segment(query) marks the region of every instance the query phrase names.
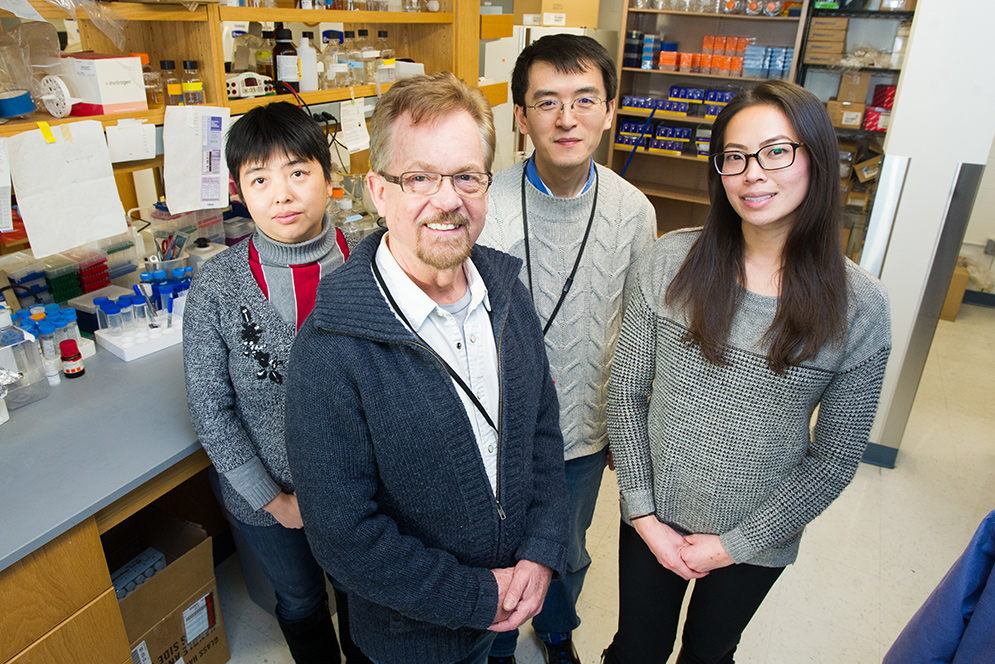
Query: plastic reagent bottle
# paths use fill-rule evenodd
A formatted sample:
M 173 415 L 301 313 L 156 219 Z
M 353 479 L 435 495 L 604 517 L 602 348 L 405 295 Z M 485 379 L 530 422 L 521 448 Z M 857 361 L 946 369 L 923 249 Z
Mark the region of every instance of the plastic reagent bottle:
M 144 86 L 146 95 L 147 105 L 149 109 L 162 108 L 165 104 L 160 72 L 150 65 L 149 57 L 147 53 L 133 53 L 129 55 L 141 58 Z
M 203 105 L 205 101 L 203 82 L 199 75 L 198 68 L 198 61 L 194 60 L 183 60 L 184 72 L 181 83 L 183 102 L 186 105 Z
M 377 82 L 383 83 L 394 82 L 396 79 L 396 66 L 395 53 L 388 41 L 388 32 L 385 30 L 378 30 L 378 43 L 380 54 L 380 59 L 377 71 Z
M 172 60 L 161 60 L 160 64 L 162 85 L 164 94 L 164 100 L 166 105 L 183 105 L 182 84 L 175 70 L 175 62 Z
M 276 45 L 274 49 L 274 55 L 276 80 L 284 83 L 295 91 L 299 91 L 299 80 L 297 51 L 292 42 L 292 33 L 288 28 L 276 29 Z M 278 85 L 277 94 L 281 92 Z
M 274 80 L 274 70 L 273 51 L 275 44 L 274 35 L 274 31 L 263 31 L 261 36 L 266 45 L 257 50 L 256 57 L 257 66 L 259 73 Z
M 349 71 L 349 86 L 362 85 L 365 83 L 365 72 L 360 42 L 354 38 L 354 33 L 351 31 L 345 31 L 346 47 L 347 54 L 346 54 Z
M 313 33 L 309 32 L 303 32 L 297 51 L 299 64 L 299 87 L 301 92 L 312 92 L 319 90 L 318 83 L 317 52 L 311 44 Z
M 380 53 L 376 45 L 370 42 L 367 29 L 358 30 L 357 49 L 359 49 L 362 55 L 364 71 L 363 76 L 365 84 L 374 84 L 376 81 L 376 71 Z

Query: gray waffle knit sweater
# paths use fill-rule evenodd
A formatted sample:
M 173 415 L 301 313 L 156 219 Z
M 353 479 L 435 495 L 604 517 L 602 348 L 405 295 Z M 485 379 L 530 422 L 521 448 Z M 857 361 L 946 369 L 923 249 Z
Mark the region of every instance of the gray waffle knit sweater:
M 623 518 L 650 512 L 681 532 L 718 534 L 727 553 L 737 562 L 780 568 L 795 561 L 803 527 L 827 507 L 851 481 L 864 450 L 876 409 L 891 342 L 888 300 L 881 283 L 847 260 L 848 326 L 843 342 L 826 345 L 815 358 L 778 376 L 766 364 L 767 345 L 761 340 L 776 313 L 777 299 L 746 292 L 733 321 L 725 355 L 729 365 L 721 368 L 706 361 L 696 347 L 680 340 L 687 328 L 684 313 L 664 304 L 664 294 L 700 231 L 677 231 L 661 237 L 639 267 L 628 300 L 611 376 L 608 410 L 608 427 L 621 490 Z M 810 440 L 809 423 L 817 404 L 820 411 Z
M 599 177 L 598 205 L 590 236 L 574 283 L 544 340 L 560 404 L 560 420 L 565 446 L 566 461 L 599 452 L 608 442 L 605 409 L 611 360 L 622 319 L 622 306 L 626 283 L 639 257 L 650 248 L 655 237 L 656 215 L 652 205 L 639 190 L 603 166 L 597 166 Z M 554 309 L 580 248 L 594 198 L 594 186 L 578 197 L 561 199 L 544 194 L 526 180 L 532 274 L 533 300 L 543 326 Z M 492 187 L 486 224 L 478 243 L 494 247 L 525 260 L 521 196 L 522 163 L 496 173 Z M 528 288 L 530 284 L 524 265 L 519 276 Z
M 285 380 L 291 345 L 296 335 L 293 303 L 275 305 L 265 297 L 250 272 L 248 238 L 206 262 L 192 281 L 184 313 L 183 332 L 185 375 L 190 418 L 199 439 L 221 477 L 222 496 L 227 509 L 242 523 L 264 526 L 277 524 L 276 519 L 261 508 L 282 492 L 294 492 L 284 439 Z M 318 261 L 326 272 L 343 263 L 334 231 L 326 218 L 322 234 L 307 242 L 283 246 L 255 233 L 254 243 L 269 268 Z M 270 293 L 279 297 L 281 288 Z

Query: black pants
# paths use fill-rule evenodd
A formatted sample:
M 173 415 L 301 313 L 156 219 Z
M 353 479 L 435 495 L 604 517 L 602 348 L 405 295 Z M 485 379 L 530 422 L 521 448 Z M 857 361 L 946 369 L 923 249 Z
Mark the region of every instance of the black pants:
M 605 664 L 665 664 L 673 649 L 682 603 L 689 583 L 661 565 L 634 529 L 623 522 L 620 527 L 619 546 L 619 628 L 605 656 Z M 744 629 L 783 570 L 742 564 L 714 570 L 695 583 L 684 627 L 678 664 L 730 664 Z

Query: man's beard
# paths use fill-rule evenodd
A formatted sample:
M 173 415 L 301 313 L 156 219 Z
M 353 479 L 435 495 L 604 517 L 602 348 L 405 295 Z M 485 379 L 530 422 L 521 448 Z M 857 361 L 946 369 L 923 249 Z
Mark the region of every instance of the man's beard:
M 470 239 L 469 227 L 470 221 L 465 215 L 453 212 L 447 212 L 438 215 L 419 225 L 415 248 L 417 258 L 429 266 L 441 270 L 448 270 L 461 265 L 470 257 L 472 246 Z M 449 224 L 458 226 L 450 237 L 437 239 L 433 244 L 423 240 L 422 230 L 428 223 L 435 224 Z

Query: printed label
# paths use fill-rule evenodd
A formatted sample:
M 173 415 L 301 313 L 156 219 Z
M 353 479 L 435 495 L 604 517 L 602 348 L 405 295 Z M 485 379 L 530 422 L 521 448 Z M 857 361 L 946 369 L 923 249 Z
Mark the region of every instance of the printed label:
M 142 641 L 130 651 L 132 654 L 133 664 L 153 664 L 146 645 L 145 641 Z
M 192 604 L 183 611 L 183 619 L 187 642 L 192 643 L 196 641 L 199 637 L 211 627 L 208 605 L 211 594 L 209 593 Z
M 74 60 L 75 66 L 75 71 L 77 76 L 96 77 L 96 63 L 91 60 L 85 60 L 77 59 Z

